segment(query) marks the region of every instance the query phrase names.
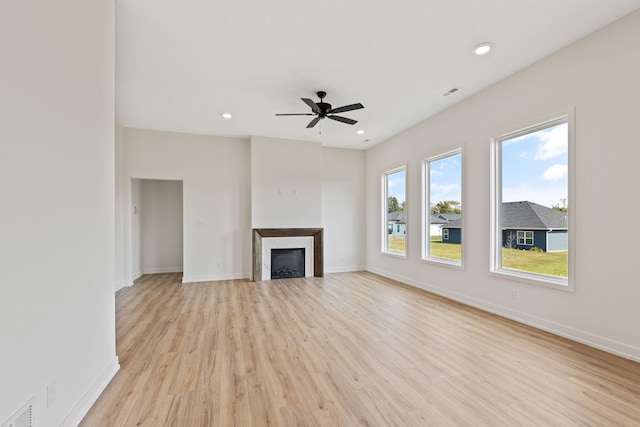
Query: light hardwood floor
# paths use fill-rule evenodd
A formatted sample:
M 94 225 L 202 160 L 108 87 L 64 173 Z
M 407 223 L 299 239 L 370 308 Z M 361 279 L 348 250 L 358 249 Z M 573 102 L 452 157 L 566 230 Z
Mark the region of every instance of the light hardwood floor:
M 83 421 L 82 426 L 360 426 L 530 426 L 640 426 L 640 364 L 626 360 L 368 273 L 346 273 L 317 278 L 293 279 L 258 282 L 230 281 L 180 285 L 180 274 L 145 275 L 135 286 L 117 292 L 117 351 L 122 368 Z

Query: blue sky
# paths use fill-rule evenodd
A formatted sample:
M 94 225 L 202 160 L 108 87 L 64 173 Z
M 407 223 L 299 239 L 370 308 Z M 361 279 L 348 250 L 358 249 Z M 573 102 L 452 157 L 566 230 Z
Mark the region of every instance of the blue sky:
M 568 139 L 567 124 L 561 124 L 553 127 L 502 142 L 502 198 L 504 202 L 517 201 L 529 201 L 550 207 L 554 204 L 559 204 L 561 199 L 567 199 L 568 179 Z
M 461 155 L 458 154 L 430 162 L 430 204 L 434 205 L 441 201 L 453 200 L 454 201 L 462 202 L 461 193 Z
M 519 137 L 502 141 L 502 198 L 503 202 L 522 201 L 529 201 L 550 207 L 555 204 L 561 204 L 561 199 L 568 199 L 568 128 L 566 123 Z M 430 163 L 430 201 L 432 205 L 440 201 L 451 200 L 461 201 L 461 155 L 457 154 Z M 395 196 L 400 204 L 405 200 L 406 171 L 402 170 L 388 175 L 388 196 Z
M 402 170 L 397 172 L 387 175 L 388 191 L 388 196 L 397 198 L 399 204 L 405 201 L 406 177 L 406 170 Z

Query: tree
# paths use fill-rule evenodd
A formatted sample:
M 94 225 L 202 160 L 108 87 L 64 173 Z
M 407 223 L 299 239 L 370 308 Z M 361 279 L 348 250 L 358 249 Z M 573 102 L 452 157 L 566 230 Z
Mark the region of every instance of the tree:
M 403 201 L 401 204 L 400 209 L 401 211 L 405 211 L 406 209 L 406 201 Z
M 512 231 L 510 231 L 507 236 L 506 243 L 506 244 L 509 249 L 509 258 L 511 259 L 513 258 L 512 253 L 512 249 L 516 240 L 516 234 Z
M 560 211 L 566 213 L 568 212 L 567 200 L 566 198 L 562 198 L 559 203 L 551 206 L 553 208 L 552 209 Z
M 447 213 L 462 214 L 461 206 L 460 208 L 461 203 L 457 201 L 448 200 L 450 201 L 441 201 L 435 204 L 431 209 L 431 214 L 440 214 Z
M 388 212 L 393 212 L 401 210 L 397 199 L 395 196 L 390 196 L 389 198 L 388 196 L 388 201 L 387 208 Z

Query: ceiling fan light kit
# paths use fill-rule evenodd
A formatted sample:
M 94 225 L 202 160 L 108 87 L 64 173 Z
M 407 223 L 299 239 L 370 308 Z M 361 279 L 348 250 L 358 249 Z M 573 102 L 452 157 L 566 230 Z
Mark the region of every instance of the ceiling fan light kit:
M 328 94 L 324 91 L 318 91 L 317 94 L 321 101 L 317 103 L 308 98 L 301 98 L 301 100 L 311 108 L 312 113 L 286 113 L 276 114 L 276 116 L 298 116 L 296 115 L 317 116 L 305 127 L 312 128 L 322 119 L 327 118 L 351 125 L 357 124 L 357 121 L 346 117 L 335 115 L 337 113 L 341 113 L 354 110 L 363 109 L 364 107 L 361 103 L 351 104 L 336 108 L 332 108 L 331 104 L 324 102 L 324 98 Z

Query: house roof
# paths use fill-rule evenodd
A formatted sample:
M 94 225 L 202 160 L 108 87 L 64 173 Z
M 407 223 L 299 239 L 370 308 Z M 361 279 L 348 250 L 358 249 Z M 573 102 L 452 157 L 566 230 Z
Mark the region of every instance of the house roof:
M 397 223 L 406 223 L 406 218 L 405 211 L 399 210 L 400 211 L 389 212 L 387 215 L 387 221 L 393 221 Z
M 462 218 L 458 218 L 450 221 L 442 226 L 442 228 L 462 228 L 461 219 Z
M 430 223 L 433 224 L 447 224 L 451 222 L 452 221 L 459 221 L 461 218 L 461 214 L 447 213 L 443 213 L 439 214 L 431 214 L 430 217 Z
M 553 229 L 567 229 L 567 217 L 565 213 L 528 201 L 520 201 L 518 202 L 508 202 L 502 204 L 502 229 L 509 229 L 548 230 Z M 461 215 L 457 214 L 442 214 L 440 215 L 431 215 L 432 220 L 431 224 L 442 224 L 442 228 L 461 228 Z M 447 221 L 442 215 L 448 215 L 452 218 Z
M 528 201 L 521 201 L 517 202 L 508 202 L 502 204 L 502 229 L 537 229 L 541 230 L 558 229 L 567 229 L 567 218 L 566 213 L 556 210 Z

